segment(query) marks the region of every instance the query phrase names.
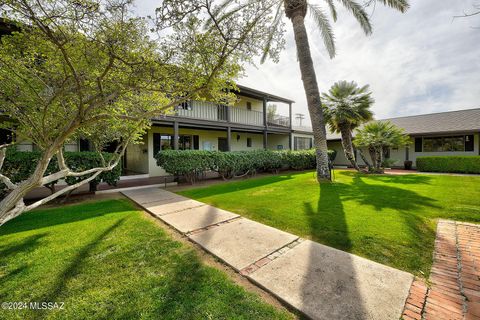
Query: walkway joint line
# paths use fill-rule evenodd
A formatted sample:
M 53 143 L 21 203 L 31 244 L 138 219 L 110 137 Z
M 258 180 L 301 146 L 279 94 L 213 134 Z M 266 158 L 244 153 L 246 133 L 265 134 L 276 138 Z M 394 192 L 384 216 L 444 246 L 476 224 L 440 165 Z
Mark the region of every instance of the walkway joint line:
M 280 248 L 272 252 L 241 270 L 240 269 L 240 274 L 244 276 L 250 275 L 259 269 L 265 266 L 271 262 L 284 254 L 291 249 L 292 249 L 305 240 L 301 238 L 298 238 Z
M 211 229 L 216 228 L 225 224 L 227 224 L 243 218 L 241 216 L 237 216 L 224 221 L 212 224 L 205 227 L 199 228 L 185 233 L 185 236 L 189 237 L 189 236 L 201 233 Z

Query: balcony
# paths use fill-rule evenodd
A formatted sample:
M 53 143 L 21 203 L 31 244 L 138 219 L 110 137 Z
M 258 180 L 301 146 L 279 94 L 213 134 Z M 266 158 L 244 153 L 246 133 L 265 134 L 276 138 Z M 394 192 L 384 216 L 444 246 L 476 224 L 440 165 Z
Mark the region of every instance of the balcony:
M 178 117 L 221 122 L 226 122 L 257 126 L 263 126 L 263 112 L 252 110 L 243 109 L 236 107 L 228 107 L 224 105 L 219 105 L 211 102 L 197 101 L 193 101 L 178 107 L 175 112 L 175 116 Z M 283 127 L 289 127 L 290 122 L 288 117 L 277 115 L 272 115 L 267 121 L 268 125 Z
M 270 126 L 285 127 L 289 127 L 290 125 L 290 118 L 286 116 L 283 116 L 275 114 L 273 115 L 271 115 L 267 116 L 267 124 Z

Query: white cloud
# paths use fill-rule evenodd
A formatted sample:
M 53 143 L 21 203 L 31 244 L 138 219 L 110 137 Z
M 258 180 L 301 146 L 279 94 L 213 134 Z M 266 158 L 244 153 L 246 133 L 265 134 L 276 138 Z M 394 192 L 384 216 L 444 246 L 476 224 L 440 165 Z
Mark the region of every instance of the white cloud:
M 338 51 L 337 57 L 332 60 L 328 59 L 320 38 L 314 36 L 318 34 L 313 25 L 307 25 L 309 32 L 311 48 L 316 70 L 320 91 L 326 91 L 336 80 L 353 80 L 361 84 L 370 84 L 376 101 L 373 108 L 378 118 L 469 108 L 480 107 L 480 31 L 470 27 L 477 22 L 480 27 L 480 20 L 466 19 L 451 21 L 454 15 L 460 14 L 471 6 L 471 1 L 447 1 L 422 0 L 412 2 L 410 10 L 405 15 L 377 5 L 372 20 L 374 27 L 373 35 L 365 37 L 353 18 L 347 13 L 341 10 L 338 21 L 334 26 Z M 297 102 L 295 108 L 303 112 L 308 113 L 293 41 L 293 35 L 289 31 L 287 47 L 282 56 L 279 64 L 269 63 L 247 69 L 248 77 L 241 79 L 240 83 L 291 98 Z
M 452 17 L 470 9 L 474 0 L 457 0 L 447 1 L 425 0 L 411 0 L 411 8 L 407 13 L 403 14 L 377 4 L 371 20 L 374 27 L 373 35 L 366 37 L 352 16 L 343 10 L 339 10 L 339 19 L 334 25 L 338 55 L 333 61 L 329 59 L 318 32 L 312 24 L 308 23 L 310 43 L 320 90 L 325 92 L 336 80 L 353 80 L 361 85 L 370 83 L 376 102 L 373 108 L 377 118 L 480 107 L 480 29 L 471 28 L 480 25 L 480 19 L 474 17 L 467 19 L 457 19 L 452 22 Z M 267 62 L 262 65 L 247 67 L 247 77 L 241 79 L 238 83 L 295 100 L 295 112 L 308 113 L 296 55 L 292 32 L 287 32 L 287 46 L 278 64 Z M 152 14 L 155 6 L 151 1 L 144 0 L 137 2 L 138 12 L 143 15 Z M 287 20 L 287 29 L 291 30 L 291 24 Z

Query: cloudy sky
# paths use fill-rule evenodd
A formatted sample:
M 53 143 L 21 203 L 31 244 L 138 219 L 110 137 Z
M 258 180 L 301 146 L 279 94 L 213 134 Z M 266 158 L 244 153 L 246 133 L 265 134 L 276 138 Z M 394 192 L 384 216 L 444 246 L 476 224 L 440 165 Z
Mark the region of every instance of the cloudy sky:
M 354 19 L 346 12 L 340 10 L 338 19 L 334 26 L 338 54 L 333 60 L 329 59 L 320 37 L 313 24 L 307 23 L 311 48 L 320 90 L 325 91 L 337 80 L 355 80 L 359 85 L 370 84 L 376 102 L 373 109 L 377 118 L 382 118 L 480 107 L 480 16 L 452 20 L 453 17 L 471 9 L 476 0 L 410 0 L 411 7 L 407 13 L 403 14 L 377 4 L 372 14 L 373 34 L 368 37 L 364 35 Z M 247 67 L 246 77 L 239 80 L 240 84 L 296 100 L 295 112 L 308 114 L 302 83 L 296 56 L 292 32 L 286 33 L 287 45 L 278 64 L 270 62 L 260 65 Z M 155 7 L 152 1 L 142 0 L 138 4 L 139 13 L 146 14 Z M 289 32 L 292 26 L 287 21 L 287 28 Z

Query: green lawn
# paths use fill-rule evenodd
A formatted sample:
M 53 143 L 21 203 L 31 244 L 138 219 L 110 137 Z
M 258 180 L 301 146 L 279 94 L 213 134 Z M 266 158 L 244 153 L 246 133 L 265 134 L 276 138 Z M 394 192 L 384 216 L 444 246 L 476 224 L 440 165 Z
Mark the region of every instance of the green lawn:
M 180 192 L 187 196 L 237 213 L 263 223 L 375 261 L 418 274 L 422 272 L 428 275 L 431 266 L 437 217 L 475 222 L 480 222 L 480 177 L 429 175 L 370 175 L 358 174 L 351 171 L 336 171 L 335 183 L 324 183 L 319 187 L 312 172 L 280 175 L 246 180 Z
M 0 319 L 201 319 L 280 319 L 291 318 L 290 314 L 266 304 L 258 295 L 247 292 L 218 270 L 204 265 L 193 249 L 172 239 L 158 226 L 141 212 L 137 210 L 126 200 L 109 200 L 100 202 L 92 202 L 60 208 L 40 210 L 22 215 L 0 228 L 0 302 L 64 302 L 64 310 L 48 311 L 0 310 Z

